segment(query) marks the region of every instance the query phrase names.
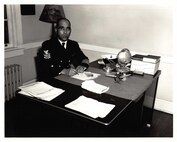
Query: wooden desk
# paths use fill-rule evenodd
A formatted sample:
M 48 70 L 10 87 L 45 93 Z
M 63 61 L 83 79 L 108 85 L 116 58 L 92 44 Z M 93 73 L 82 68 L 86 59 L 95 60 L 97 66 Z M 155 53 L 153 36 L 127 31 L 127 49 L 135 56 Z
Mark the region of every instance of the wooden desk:
M 150 83 L 146 89 L 144 89 L 142 93 L 137 95 L 136 99 L 132 100 L 105 93 L 100 95 L 82 89 L 79 85 L 75 85 L 55 78 L 50 80 L 48 83 L 52 85 L 66 90 L 63 94 L 49 102 L 26 96 L 18 94 L 16 100 L 16 112 L 14 120 L 14 130 L 15 136 L 62 136 L 60 137 L 67 136 L 75 137 L 86 136 L 97 136 L 95 137 L 104 136 L 134 136 L 134 134 L 137 134 L 140 129 L 142 123 L 143 117 L 143 111 L 144 97 L 149 94 L 149 89 L 154 88 L 153 94 L 155 95 L 160 71 L 153 77 L 148 75 L 142 76 L 140 78 L 150 81 Z M 69 103 L 77 98 L 82 95 L 93 98 L 99 101 L 114 104 L 117 106 L 104 118 L 97 118 L 95 119 L 83 114 L 65 107 L 64 108 L 65 104 Z M 101 68 L 95 61 L 91 64 L 92 67 Z M 146 122 L 151 123 L 149 120 Z

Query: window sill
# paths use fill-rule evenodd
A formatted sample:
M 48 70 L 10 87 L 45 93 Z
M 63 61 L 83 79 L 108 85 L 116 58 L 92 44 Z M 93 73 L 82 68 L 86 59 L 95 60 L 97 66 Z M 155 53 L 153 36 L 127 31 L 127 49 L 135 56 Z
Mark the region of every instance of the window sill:
M 5 58 L 9 58 L 22 55 L 24 54 L 24 48 L 7 48 L 9 49 L 5 49 Z
M 11 58 L 12 57 L 24 55 L 24 50 L 28 50 L 28 49 L 40 47 L 43 41 L 38 41 L 40 42 L 35 42 L 24 44 L 18 46 L 18 48 L 13 48 L 15 47 L 11 48 L 10 47 L 5 49 L 5 58 Z

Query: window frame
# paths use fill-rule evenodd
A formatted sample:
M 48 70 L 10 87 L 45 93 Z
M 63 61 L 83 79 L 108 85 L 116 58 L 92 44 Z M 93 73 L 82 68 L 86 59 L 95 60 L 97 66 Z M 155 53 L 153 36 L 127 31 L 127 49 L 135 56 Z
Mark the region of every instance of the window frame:
M 22 23 L 21 16 L 20 5 L 6 5 L 7 17 L 8 28 L 9 34 L 8 32 L 9 36 L 9 44 L 5 44 L 7 45 L 6 47 L 4 43 L 4 45 L 6 52 L 9 49 L 15 48 L 19 48 L 17 47 L 23 44 L 22 31 Z

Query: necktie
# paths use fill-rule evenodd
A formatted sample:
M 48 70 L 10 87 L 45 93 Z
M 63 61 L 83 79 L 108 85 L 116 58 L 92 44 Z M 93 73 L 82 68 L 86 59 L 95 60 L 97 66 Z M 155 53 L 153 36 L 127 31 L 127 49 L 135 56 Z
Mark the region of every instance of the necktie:
M 65 48 L 65 45 L 64 47 L 65 43 L 63 41 L 62 43 L 62 47 Z

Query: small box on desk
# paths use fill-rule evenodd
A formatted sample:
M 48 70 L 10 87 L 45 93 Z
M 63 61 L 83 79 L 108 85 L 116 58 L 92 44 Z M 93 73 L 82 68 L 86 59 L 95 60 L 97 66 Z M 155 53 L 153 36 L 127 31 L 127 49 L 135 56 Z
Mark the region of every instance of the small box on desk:
M 145 55 L 135 54 L 136 55 L 132 56 L 131 66 L 130 70 L 136 72 L 142 72 L 147 74 L 154 75 L 157 71 L 159 67 L 160 61 L 160 56 L 149 55 Z

